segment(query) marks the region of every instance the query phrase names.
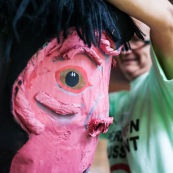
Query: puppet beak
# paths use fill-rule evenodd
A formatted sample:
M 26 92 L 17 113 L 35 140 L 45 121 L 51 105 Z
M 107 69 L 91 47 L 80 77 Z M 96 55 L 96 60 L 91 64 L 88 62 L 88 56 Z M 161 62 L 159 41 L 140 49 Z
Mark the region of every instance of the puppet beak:
M 91 119 L 91 120 L 88 125 L 89 136 L 94 137 L 95 137 L 101 133 L 106 133 L 108 131 L 108 127 L 113 123 L 113 117 L 109 117 L 105 119 Z

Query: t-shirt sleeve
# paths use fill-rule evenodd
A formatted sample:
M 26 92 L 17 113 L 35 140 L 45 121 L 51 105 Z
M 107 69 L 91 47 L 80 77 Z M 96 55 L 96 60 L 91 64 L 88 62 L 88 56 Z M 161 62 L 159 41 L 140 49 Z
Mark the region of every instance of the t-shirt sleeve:
M 159 63 L 159 62 L 152 48 L 151 50 L 151 54 L 153 65 L 150 71 L 150 80 L 153 80 L 151 81 L 156 82 L 160 89 L 163 90 L 163 91 L 166 95 L 167 93 L 169 98 L 169 95 L 172 95 L 173 79 L 169 80 L 167 78 L 160 64 Z
M 167 78 L 163 70 L 158 61 L 156 56 L 153 51 L 151 52 L 153 64 L 147 80 L 146 81 L 148 84 L 148 92 L 149 100 L 152 104 L 152 107 L 149 108 L 154 111 L 153 112 L 153 117 L 156 116 L 156 117 L 161 119 L 163 123 L 166 123 L 165 127 L 167 127 L 167 131 L 170 126 L 170 122 L 172 125 L 173 119 L 173 113 L 172 115 L 173 109 L 172 103 L 173 101 L 173 79 L 169 80 Z

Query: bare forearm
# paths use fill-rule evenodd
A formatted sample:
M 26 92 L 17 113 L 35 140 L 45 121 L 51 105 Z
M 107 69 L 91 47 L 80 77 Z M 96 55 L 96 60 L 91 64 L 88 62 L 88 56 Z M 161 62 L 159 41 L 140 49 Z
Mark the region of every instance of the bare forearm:
M 151 27 L 155 27 L 156 22 L 159 23 L 165 23 L 165 17 L 168 17 L 170 14 L 172 10 L 172 6 L 169 2 L 168 0 L 106 0 L 111 3 L 123 11 L 145 23 L 146 24 Z
M 138 19 L 139 19 L 141 14 L 143 17 L 142 13 L 144 12 L 141 13 L 141 9 L 143 11 L 145 12 L 144 8 L 145 9 L 146 8 L 145 5 L 145 1 L 141 0 L 106 0 L 111 3 L 123 11 L 134 17 Z

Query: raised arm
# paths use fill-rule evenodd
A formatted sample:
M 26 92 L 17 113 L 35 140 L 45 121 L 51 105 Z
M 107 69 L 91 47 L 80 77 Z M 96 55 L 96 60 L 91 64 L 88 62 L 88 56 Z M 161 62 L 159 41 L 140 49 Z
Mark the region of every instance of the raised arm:
M 168 79 L 172 79 L 173 77 L 173 5 L 167 0 L 106 0 L 111 3 L 123 11 L 143 22 L 149 26 L 151 30 L 150 31 L 150 35 L 153 46 L 158 59 Z

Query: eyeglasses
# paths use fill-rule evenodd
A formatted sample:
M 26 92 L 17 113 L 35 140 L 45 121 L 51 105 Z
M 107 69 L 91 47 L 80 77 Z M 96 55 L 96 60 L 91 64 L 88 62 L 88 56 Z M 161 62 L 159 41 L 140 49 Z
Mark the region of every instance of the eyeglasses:
M 134 37 L 134 38 L 124 45 L 122 49 L 122 52 L 125 52 L 129 50 L 134 51 L 136 51 L 150 44 L 150 40 L 139 40 L 139 39 Z

